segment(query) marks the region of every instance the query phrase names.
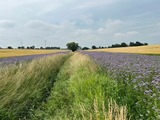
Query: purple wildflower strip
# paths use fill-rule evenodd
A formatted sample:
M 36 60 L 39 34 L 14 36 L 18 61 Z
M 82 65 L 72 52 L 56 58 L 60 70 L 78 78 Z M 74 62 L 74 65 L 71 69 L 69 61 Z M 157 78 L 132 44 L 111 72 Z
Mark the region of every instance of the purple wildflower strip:
M 118 53 L 97 52 L 92 52 L 82 51 L 81 53 L 89 56 L 93 59 L 95 63 L 96 63 L 102 67 L 110 73 L 112 74 L 110 75 L 116 78 L 116 80 L 122 80 L 126 82 L 128 82 L 129 85 L 132 84 L 134 85 L 134 89 L 142 92 L 144 96 L 147 96 L 147 101 L 145 97 L 144 97 L 143 101 L 144 103 L 143 104 L 147 106 L 151 106 L 154 112 L 155 110 L 156 114 L 160 113 L 160 109 L 158 106 L 160 99 L 160 56 L 142 55 L 138 54 Z M 135 104 L 139 104 L 139 100 L 138 102 Z
M 124 72 L 132 74 L 136 76 L 136 77 L 133 82 L 136 82 L 136 79 L 141 79 L 142 82 L 144 78 L 145 79 L 152 79 L 150 82 L 153 84 L 158 85 L 160 82 L 160 56 L 141 55 L 137 54 L 130 54 L 118 53 L 114 53 L 96 52 L 83 52 L 81 53 L 86 54 L 93 58 L 94 61 L 101 66 L 104 67 L 110 71 L 112 71 L 116 73 Z
M 66 54 L 70 52 L 66 51 L 64 52 L 51 53 L 45 54 L 38 54 L 34 55 L 20 56 L 11 57 L 5 58 L 0 58 L 0 67 L 12 64 L 16 64 L 21 62 L 28 61 L 41 58 L 44 57 L 56 55 L 61 54 Z

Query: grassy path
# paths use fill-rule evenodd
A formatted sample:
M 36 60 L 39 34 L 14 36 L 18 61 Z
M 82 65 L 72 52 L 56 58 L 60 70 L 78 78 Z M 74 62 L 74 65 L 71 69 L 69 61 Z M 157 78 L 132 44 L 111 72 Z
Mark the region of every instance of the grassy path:
M 62 119 L 64 120 L 68 119 L 72 120 L 73 119 L 78 120 L 76 119 L 85 120 L 91 119 L 102 120 L 124 120 L 128 119 L 126 117 L 127 113 L 126 106 L 121 105 L 121 106 L 117 105 L 115 101 L 114 100 L 112 101 L 111 97 L 115 96 L 116 97 L 115 95 L 117 91 L 116 90 L 118 87 L 116 83 L 109 78 L 107 78 L 105 74 L 101 73 L 101 72 L 98 67 L 92 62 L 90 58 L 84 55 L 78 54 L 80 53 L 75 53 L 65 62 L 64 66 L 63 66 L 58 74 L 55 84 L 51 92 L 51 94 L 46 103 L 43 104 L 40 108 L 36 110 L 32 118 L 37 120 L 41 119 L 54 120 Z

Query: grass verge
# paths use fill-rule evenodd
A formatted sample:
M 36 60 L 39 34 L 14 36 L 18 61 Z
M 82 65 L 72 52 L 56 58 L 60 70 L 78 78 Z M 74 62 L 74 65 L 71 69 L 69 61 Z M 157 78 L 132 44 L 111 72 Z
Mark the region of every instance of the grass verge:
M 59 71 L 60 68 L 68 57 L 68 55 L 59 55 L 55 56 L 49 57 L 38 59 L 40 60 L 34 60 L 28 63 L 21 63 L 17 65 L 13 65 L 9 67 L 6 67 L 0 70 L 0 119 L 3 120 L 25 119 L 29 119 L 33 111 L 38 108 L 39 105 L 49 96 L 51 88 L 52 88 L 55 81 L 56 76 Z
M 50 96 L 47 101 L 38 109 L 34 112 L 33 119 L 45 119 L 56 120 L 73 119 L 86 120 L 90 119 L 103 120 L 126 120 L 127 118 L 127 108 L 125 105 L 121 104 L 118 105 L 113 98 L 116 98 L 118 95 L 118 91 L 120 86 L 114 81 L 112 80 L 108 77 L 93 63 L 89 57 L 82 55 L 78 53 L 75 53 L 74 55 L 69 58 L 61 69 L 57 76 L 57 78 L 55 84 L 53 88 Z

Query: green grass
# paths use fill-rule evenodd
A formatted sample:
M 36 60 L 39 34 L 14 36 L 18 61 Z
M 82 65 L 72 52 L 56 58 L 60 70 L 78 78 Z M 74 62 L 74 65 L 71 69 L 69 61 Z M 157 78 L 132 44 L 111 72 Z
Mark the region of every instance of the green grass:
M 74 53 L 70 55 L 59 55 L 51 57 L 48 57 L 33 61 L 7 67 L 0 69 L 0 119 L 5 120 L 29 119 L 36 120 L 103 120 L 125 120 L 132 119 L 130 120 L 141 119 L 156 119 L 158 115 L 157 113 L 150 109 L 152 105 L 145 106 L 143 100 L 146 99 L 150 99 L 144 95 L 143 91 L 136 91 L 133 84 L 130 80 L 126 80 L 128 75 L 131 80 L 135 76 L 123 73 L 127 76 L 116 75 L 115 77 L 105 69 L 101 68 L 92 61 L 92 59 L 87 56 L 83 55 L 79 53 Z M 156 101 L 152 98 L 150 103 Z M 154 104 L 159 104 L 158 100 L 157 102 L 152 103 Z M 148 109 L 151 113 L 147 113 Z
M 40 104 L 49 96 L 51 88 L 52 88 L 55 81 L 56 76 L 59 71 L 60 67 L 62 66 L 68 55 L 58 55 L 56 56 L 44 58 L 38 60 L 34 60 L 28 63 L 23 63 L 16 65 L 14 65 L 0 69 L 0 119 L 5 120 L 24 119 L 28 119 L 31 113 L 36 109 L 37 109 Z
M 61 69 L 56 80 L 55 86 L 53 88 L 51 94 L 46 103 L 43 104 L 40 108 L 36 110 L 34 116 L 33 114 L 33 119 L 48 119 L 52 120 L 65 119 L 78 119 L 83 120 L 94 119 L 98 120 L 102 119 L 111 120 L 126 120 L 127 110 L 125 105 L 117 105 L 114 99 L 112 99 L 113 96 L 117 96 L 118 85 L 114 81 L 107 77 L 106 76 L 88 57 L 76 53 L 67 60 L 67 61 Z

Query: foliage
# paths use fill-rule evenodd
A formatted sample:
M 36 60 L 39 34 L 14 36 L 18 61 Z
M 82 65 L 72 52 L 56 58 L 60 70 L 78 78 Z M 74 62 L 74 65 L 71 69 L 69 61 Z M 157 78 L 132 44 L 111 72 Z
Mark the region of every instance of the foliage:
M 113 48 L 122 47 L 126 47 L 137 46 L 141 46 L 148 45 L 148 43 L 143 43 L 136 41 L 138 42 L 133 43 L 135 42 L 130 42 L 129 45 L 127 43 L 123 42 L 120 44 L 114 44 L 108 47 L 109 48 Z
M 23 46 L 19 46 L 18 49 L 25 49 L 25 47 Z
M 132 119 L 160 119 L 159 112 L 160 114 L 160 102 L 159 100 L 160 96 L 159 92 L 160 84 L 160 71 L 159 73 L 160 65 L 160 57 L 158 56 L 150 56 L 144 55 L 128 54 L 112 53 L 96 52 L 82 52 L 92 57 L 94 61 L 102 67 L 104 68 L 104 71 L 116 81 L 118 82 L 116 83 L 122 87 L 119 90 L 119 94 L 117 97 L 121 98 L 116 102 L 121 102 L 128 105 L 127 106 L 129 115 L 132 116 Z
M 27 45 L 27 49 L 35 49 L 35 46 L 34 45 L 29 47 Z
M 98 48 L 94 45 L 93 44 L 92 49 L 96 49 Z
M 138 41 L 137 40 L 134 44 L 134 42 L 130 42 L 129 45 L 130 46 L 139 46 L 148 45 L 148 43 L 142 43 Z
M 9 49 L 14 49 L 10 46 L 6 47 Z
M 90 48 L 86 47 L 83 47 L 82 50 L 88 50 Z
M 60 47 L 47 47 L 44 49 L 60 49 Z
M 116 83 L 108 77 L 86 56 L 76 53 L 68 59 L 64 65 L 61 69 L 57 77 L 55 85 L 47 102 L 42 105 L 35 113 L 33 119 L 79 119 L 86 120 L 91 119 L 120 120 L 124 118 L 123 120 L 127 120 L 126 115 L 127 113 L 126 106 L 122 104 L 118 104 L 113 100 L 110 98 L 116 98 L 118 94 L 118 90 L 120 89 Z
M 77 50 L 79 47 L 78 43 L 72 42 L 68 43 L 66 44 L 68 45 L 66 45 L 68 49 L 72 50 L 73 52 Z
M 70 55 L 65 55 L 54 57 L 49 57 L 29 62 L 26 62 L 9 67 L 0 68 L 0 93 L 2 96 L 0 100 L 0 119 L 31 119 L 35 120 L 50 119 L 56 120 L 67 119 L 78 119 L 87 120 L 91 119 L 102 120 L 124 120 L 131 119 L 129 120 L 150 119 L 159 119 L 160 106 L 159 97 L 159 82 L 160 56 L 152 56 L 129 54 L 90 52 L 83 51 L 80 53 L 77 52 Z
M 38 108 L 38 107 L 42 102 L 46 100 L 49 95 L 57 74 L 60 68 L 63 64 L 65 60 L 68 57 L 65 55 L 57 55 L 57 56 L 42 58 L 38 60 L 34 60 L 28 63 L 28 62 L 21 63 L 16 65 L 7 66 L 3 68 L 0 69 L 0 93 L 1 97 L 0 102 L 0 119 L 3 120 L 9 120 L 26 119 L 30 119 L 30 116 L 34 110 Z

